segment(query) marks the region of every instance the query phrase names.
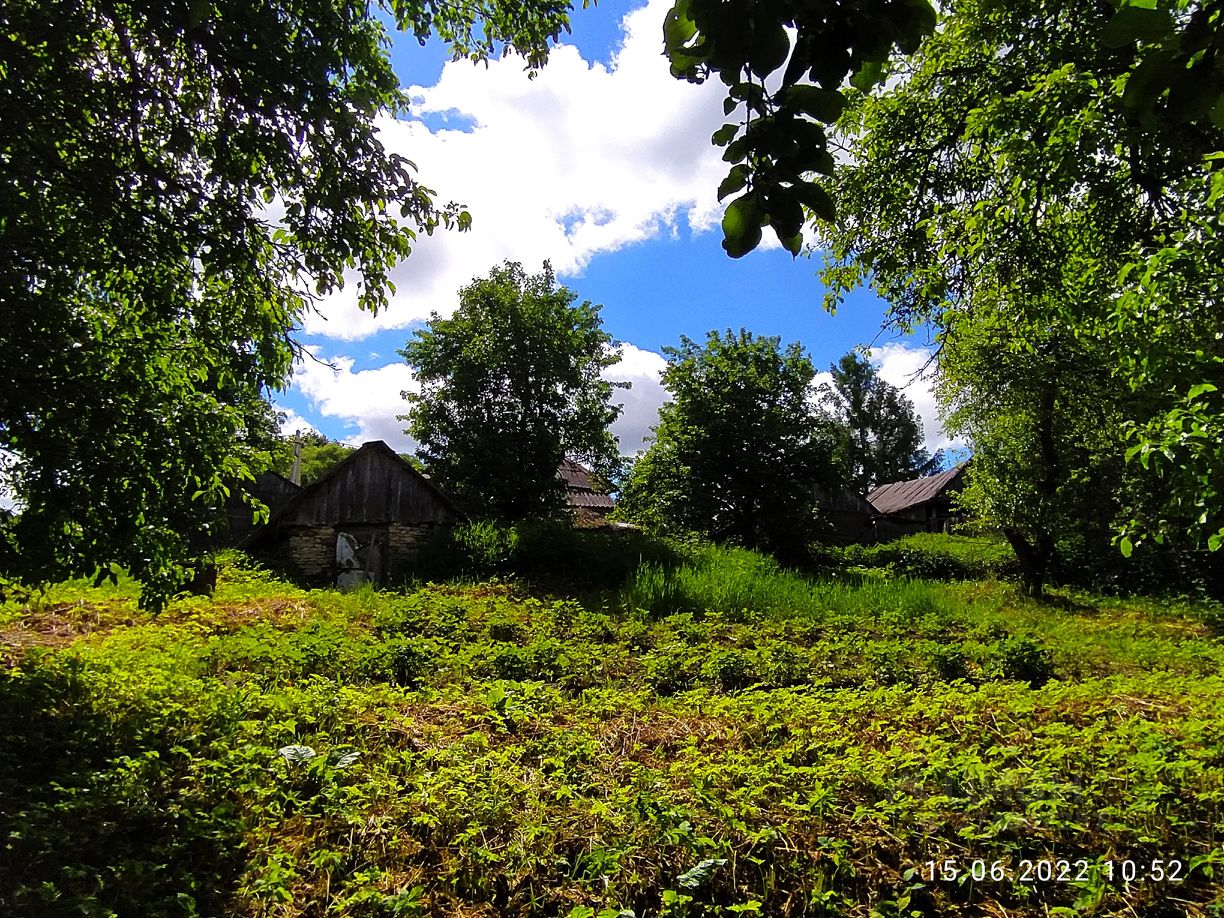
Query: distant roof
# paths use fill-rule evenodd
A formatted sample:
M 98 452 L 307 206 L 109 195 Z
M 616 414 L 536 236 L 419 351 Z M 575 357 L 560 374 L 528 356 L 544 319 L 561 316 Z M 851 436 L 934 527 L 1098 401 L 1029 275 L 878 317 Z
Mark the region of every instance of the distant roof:
M 565 484 L 567 504 L 575 508 L 611 510 L 614 506 L 613 500 L 606 494 L 596 489 L 589 470 L 571 459 L 564 458 L 558 469 L 557 476 Z
M 914 480 L 890 483 L 875 488 L 867 495 L 867 499 L 877 512 L 886 515 L 903 511 L 926 503 L 938 497 L 957 480 L 967 465 L 967 460 L 942 473 Z

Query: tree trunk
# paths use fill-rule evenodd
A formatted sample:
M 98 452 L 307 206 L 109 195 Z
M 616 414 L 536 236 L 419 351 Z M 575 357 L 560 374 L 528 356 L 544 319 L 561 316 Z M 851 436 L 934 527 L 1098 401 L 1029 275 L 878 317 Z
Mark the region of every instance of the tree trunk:
M 1054 541 L 1052 535 L 1042 532 L 1032 542 L 1016 529 L 1004 528 L 1003 532 L 1016 555 L 1020 570 L 1022 592 L 1026 595 L 1039 599 L 1043 597 L 1045 583 L 1054 548 Z

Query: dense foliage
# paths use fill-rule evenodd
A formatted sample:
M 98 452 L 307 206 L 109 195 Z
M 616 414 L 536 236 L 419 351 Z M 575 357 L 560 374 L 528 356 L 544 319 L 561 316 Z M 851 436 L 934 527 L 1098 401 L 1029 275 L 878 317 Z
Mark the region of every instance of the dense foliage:
M 795 0 L 727 3 L 720 0 L 677 0 L 664 22 L 664 43 L 673 76 L 698 83 L 716 74 L 728 88 L 723 110 L 728 116 L 743 109 L 739 123 L 727 123 L 712 136 L 713 143 L 727 147 L 723 159 L 732 165 L 718 192 L 720 200 L 736 193 L 723 218 L 724 249 L 734 258 L 753 250 L 762 240 L 762 227 L 770 226 L 783 246 L 795 254 L 800 250 L 806 208 L 826 221 L 834 218 L 834 201 L 824 186 L 807 178 L 812 173 L 833 174 L 834 161 L 823 124 L 836 120 L 846 101 L 838 90 L 846 78 L 865 90 L 881 78 L 882 67 L 896 48 L 911 52 L 935 23 L 935 12 L 928 0 L 839 0 L 817 3 Z
M 682 566 L 643 566 L 625 590 L 586 602 L 533 598 L 504 585 L 434 586 L 406 594 L 302 592 L 249 569 L 223 567 L 215 598 L 176 601 L 156 618 L 137 611 L 132 587 L 57 586 L 33 607 L 0 606 L 0 804 L 4 826 L 0 910 L 13 915 L 454 916 L 662 916 L 937 915 L 1208 914 L 1221 907 L 1223 647 L 1204 624 L 1218 609 L 1087 598 L 1059 610 L 1025 601 L 999 585 L 803 579 L 750 552 L 703 549 Z M 1180 881 L 1122 882 L 1121 862 L 1180 861 Z M 1021 878 L 1022 860 L 1065 859 L 1074 866 L 1068 883 Z M 927 865 L 950 858 L 963 876 L 979 861 L 987 874 L 974 882 L 939 879 Z
M 408 432 L 422 444 L 418 453 L 442 488 L 457 498 L 471 514 L 511 520 L 560 512 L 565 490 L 556 473 L 564 457 L 572 457 L 605 476 L 615 468 L 619 454 L 609 427 L 622 410 L 610 402 L 614 389 L 630 384 L 609 382 L 601 374 L 621 356 L 602 326 L 599 305 L 575 302 L 578 294 L 557 285 L 551 266 L 530 277 L 518 263 L 507 262 L 461 290 L 458 310 L 448 318 L 434 317 L 400 352 L 411 367 L 422 391 L 408 394 Z
M 924 446 L 923 425 L 911 401 L 899 390 L 881 378 L 869 360 L 856 352 L 849 352 L 830 368 L 832 382 L 822 386 L 822 399 L 840 425 L 839 460 L 845 468 L 845 481 L 854 493 L 864 495 L 878 485 L 921 477 L 937 469 L 942 461 L 942 455 L 931 456 Z
M 383 148 L 374 119 L 405 104 L 388 56 L 384 22 L 449 41 L 456 54 L 483 58 L 506 43 L 538 66 L 566 21 L 567 4 L 491 0 L 475 4 L 394 2 L 381 11 L 366 3 L 110 2 L 99 0 L 62 4 L 14 0 L 0 10 L 0 452 L 21 512 L 0 522 L 0 575 L 34 581 L 124 566 L 150 585 L 145 598 L 157 603 L 173 588 L 233 482 L 245 476 L 264 445 L 250 433 L 264 412 L 261 395 L 286 381 L 294 354 L 290 335 L 312 302 L 352 277 L 360 305 L 374 311 L 386 302 L 388 271 L 410 251 L 417 231 L 468 224 L 470 217 L 459 205 L 438 205 L 405 159 Z
M 838 484 L 832 423 L 813 404 L 811 389 L 816 370 L 798 343 L 783 348 L 778 337 L 757 337 L 742 329 L 739 334 L 710 332 L 703 346 L 683 336 L 678 347 L 663 348 L 669 363 L 661 378 L 670 398 L 661 408 L 652 444 L 632 469 L 619 495 L 621 516 L 669 531 L 698 532 L 719 541 L 732 541 L 785 554 L 802 553 L 815 525 L 817 489 Z
M 1153 454 L 1142 446 L 1140 431 L 1155 429 L 1190 390 L 1207 399 L 1220 350 L 1209 278 L 1175 305 L 1126 300 L 1121 282 L 1140 249 L 1204 214 L 1202 150 L 1209 141 L 1202 126 L 1172 123 L 1161 133 L 1134 115 L 1117 89 L 1132 63 L 1132 53 L 1104 40 L 1114 12 L 1100 4 L 965 0 L 947 6 L 941 29 L 894 69 L 894 84 L 874 98 L 861 97 L 838 124 L 854 159 L 837 177 L 842 220 L 827 233 L 834 255 L 825 275 L 833 287 L 831 299 L 868 279 L 892 304 L 895 323 L 935 322 L 940 330 L 940 387 L 951 431 L 970 438 L 977 455 L 964 503 L 1001 528 L 1015 548 L 1030 590 L 1040 592 L 1058 540 L 1071 535 L 1093 542 L 1101 552 L 1133 520 L 1164 537 L 1195 541 L 1214 531 L 1211 480 L 1202 489 L 1191 482 L 1189 445 Z M 1168 351 L 1173 342 L 1199 356 L 1176 379 Z M 1180 440 L 1211 439 L 1210 418 L 1182 425 Z M 1125 460 L 1142 451 L 1148 470 Z M 1127 553 L 1137 540 L 1133 532 L 1119 542 Z

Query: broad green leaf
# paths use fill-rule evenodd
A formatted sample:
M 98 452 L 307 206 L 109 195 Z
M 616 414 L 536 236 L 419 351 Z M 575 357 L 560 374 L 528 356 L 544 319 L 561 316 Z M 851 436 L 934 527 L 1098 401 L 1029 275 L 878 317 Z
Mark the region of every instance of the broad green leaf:
M 809 84 L 790 86 L 784 93 L 782 104 L 826 123 L 832 123 L 837 119 L 847 104 L 844 96 L 838 91 L 825 89 Z
M 1132 5 L 1120 8 L 1101 31 L 1100 41 L 1107 47 L 1118 48 L 1139 41 L 1157 41 L 1167 37 L 1172 30 L 1172 20 L 1167 11 L 1147 8 Z
M 749 57 L 749 65 L 756 76 L 763 78 L 774 72 L 785 62 L 790 50 L 790 42 L 782 23 L 765 15 L 758 16 L 755 22 L 755 31 Z

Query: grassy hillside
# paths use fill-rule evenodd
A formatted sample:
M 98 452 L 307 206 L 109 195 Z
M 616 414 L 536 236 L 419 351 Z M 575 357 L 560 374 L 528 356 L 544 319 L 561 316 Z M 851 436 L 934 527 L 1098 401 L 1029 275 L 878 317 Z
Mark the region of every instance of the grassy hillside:
M 680 568 L 643 565 L 624 591 L 578 602 L 529 596 L 503 584 L 428 587 L 409 594 L 303 592 L 255 571 L 228 567 L 214 599 L 179 601 L 155 619 L 137 612 L 130 589 L 63 585 L 30 607 L 0 606 L 0 914 L 111 916 L 397 916 L 1032 915 L 1221 915 L 1224 900 L 1224 647 L 1217 608 L 1080 597 L 1041 607 L 1019 599 L 1007 584 L 875 580 L 807 582 L 748 552 L 704 551 Z

